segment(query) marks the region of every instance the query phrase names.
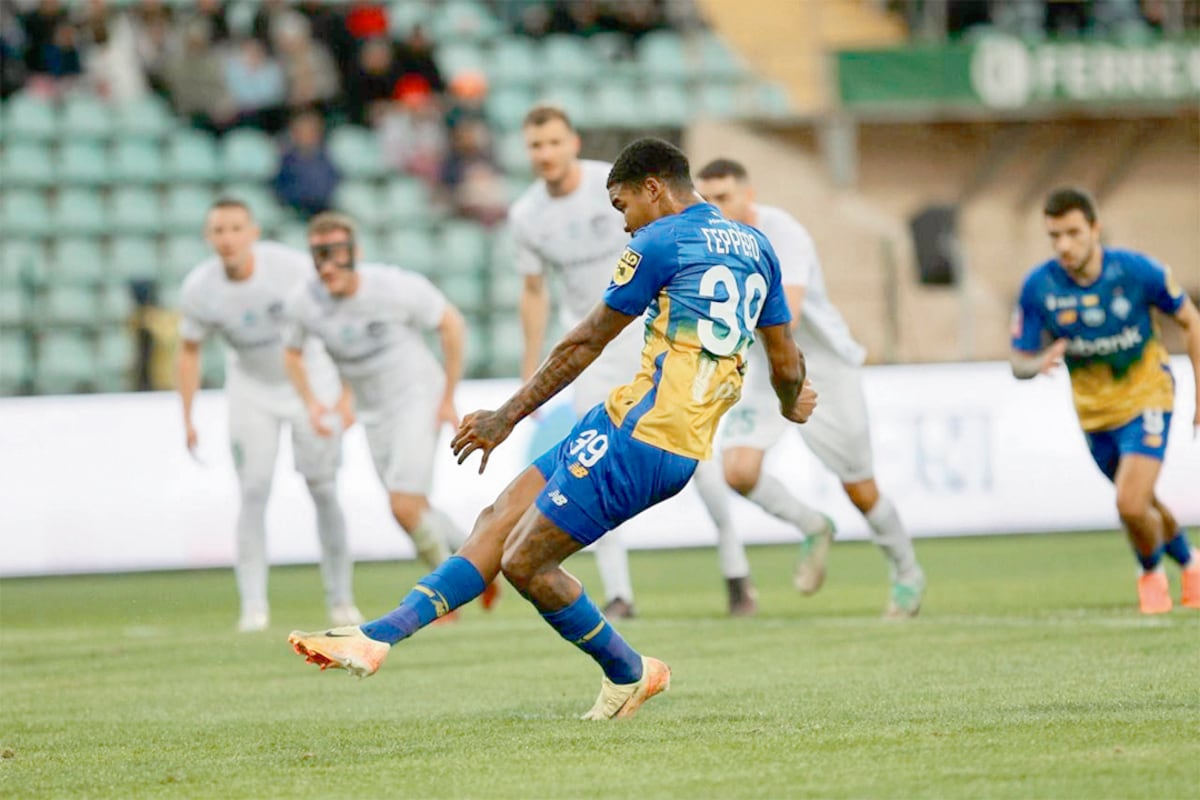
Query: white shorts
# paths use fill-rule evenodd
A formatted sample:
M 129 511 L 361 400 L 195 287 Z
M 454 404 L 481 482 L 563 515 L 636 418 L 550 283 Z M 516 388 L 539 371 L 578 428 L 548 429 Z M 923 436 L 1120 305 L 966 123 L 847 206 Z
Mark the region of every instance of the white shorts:
M 808 375 L 818 395 L 818 406 L 807 423 L 795 426 L 814 455 L 845 484 L 872 479 L 874 471 L 869 425 L 859 368 L 833 355 L 814 350 L 805 353 Z M 748 368 L 742 399 L 727 414 L 722 428 L 721 449 L 744 447 L 767 451 L 783 437 L 791 423 L 780 414 L 778 399 L 771 386 L 764 361 L 756 359 Z
M 605 401 L 615 388 L 628 384 L 634 379 L 641 365 L 641 352 L 644 342 L 644 325 L 642 320 L 635 320 L 612 341 L 601 354 L 573 383 L 573 408 L 578 419 L 597 404 Z
M 435 418 L 444 392 L 444 377 L 436 376 L 410 384 L 389 399 L 389 408 L 365 410 L 358 416 L 364 428 L 375 469 L 387 491 L 420 495 L 431 494 L 434 460 L 440 431 Z
M 231 376 L 226 385 L 231 450 L 240 481 L 244 488 L 264 489 L 269 487 L 274 474 L 281 430 L 285 423 L 290 429 L 295 469 L 309 482 L 333 480 L 340 465 L 341 441 L 340 432 L 324 438 L 313 430 L 302 401 L 290 385 L 265 387 L 252 381 Z

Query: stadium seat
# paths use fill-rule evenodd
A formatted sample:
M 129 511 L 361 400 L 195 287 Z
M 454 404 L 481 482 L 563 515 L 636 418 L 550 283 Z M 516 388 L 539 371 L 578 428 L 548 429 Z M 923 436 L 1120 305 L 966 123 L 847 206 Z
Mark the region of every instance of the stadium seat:
M 330 134 L 328 146 L 331 156 L 346 179 L 367 179 L 379 177 L 389 172 L 389 168 L 385 162 L 380 151 L 378 139 L 372 130 L 357 126 L 344 125 L 337 128 Z
M 429 231 L 423 228 L 412 228 L 410 229 L 398 229 L 391 233 L 384 246 L 390 262 L 406 269 L 429 275 L 435 270 L 439 262 L 439 257 L 436 241 Z
M 267 134 L 262 131 L 240 128 L 226 134 L 221 143 L 222 173 L 226 181 L 265 181 L 273 178 L 278 168 L 279 154 L 274 142 Z
M 551 104 L 557 106 L 565 111 L 576 128 L 586 128 L 593 125 L 592 104 L 586 92 L 578 84 L 557 84 L 549 87 L 538 96 L 538 101 Z
M 195 185 L 178 185 L 167 189 L 164 207 L 164 224 L 169 231 L 192 232 L 197 236 L 201 234 L 207 212 L 214 198 L 214 193 L 208 188 Z
M 433 201 L 425 184 L 414 178 L 397 177 L 387 181 L 383 191 L 383 205 L 385 216 L 384 221 L 394 223 L 399 222 L 412 224 L 429 220 L 433 209 Z
M 513 377 L 519 375 L 524 343 L 520 320 L 515 314 L 494 315 L 488 330 L 491 348 L 490 359 L 491 377 Z
M 283 208 L 279 205 L 273 193 L 265 185 L 250 183 L 225 185 L 221 193 L 240 200 L 249 206 L 258 224 L 263 231 L 271 231 L 284 221 L 287 215 Z
M 65 141 L 60 150 L 58 164 L 58 180 L 64 185 L 89 186 L 97 186 L 109 183 L 111 179 L 111 171 L 106 149 L 100 142 L 86 141 Z
M 642 74 L 651 82 L 664 81 L 682 81 L 687 77 L 690 71 L 688 55 L 682 39 L 677 32 L 665 30 L 648 32 L 639 42 L 637 48 L 637 56 Z
M 74 94 L 64 101 L 59 127 L 59 135 L 65 139 L 75 140 L 84 139 L 101 139 L 110 137 L 114 129 L 113 123 L 114 117 L 113 108 L 93 95 L 85 94 Z
M 2 206 L 0 213 L 0 227 L 4 232 L 5 243 L 22 238 L 33 238 L 46 235 L 52 230 L 49 208 L 43 193 L 29 190 L 8 190 L 0 194 L 0 202 Z
M 126 326 L 116 326 L 102 329 L 96 343 L 96 359 L 98 388 L 104 391 L 127 391 L 133 388 L 132 376 L 136 353 L 136 342 L 133 332 Z
M 436 5 L 436 10 L 429 22 L 430 32 L 435 42 L 482 42 L 496 35 L 501 26 L 482 3 L 469 0 L 449 0 Z
M 594 123 L 605 127 L 624 128 L 636 128 L 645 125 L 645 105 L 636 88 L 631 84 L 620 82 L 610 82 L 600 86 L 594 91 L 593 100 Z
M 98 316 L 96 291 L 90 288 L 65 284 L 61 285 L 50 284 L 43 295 L 39 311 L 40 320 L 49 326 L 90 326 L 94 324 Z
M 112 165 L 112 175 L 114 182 L 120 183 L 146 185 L 164 182 L 166 178 L 162 156 L 158 144 L 136 140 L 118 141 L 114 146 Z
M 174 181 L 213 182 L 221 178 L 216 143 L 212 136 L 200 131 L 184 130 L 177 133 L 169 139 L 166 147 L 165 172 L 168 179 Z
M 30 387 L 33 375 L 33 362 L 28 337 L 25 333 L 16 331 L 0 331 L 0 395 L 11 395 L 27 391 Z
M 371 182 L 345 181 L 338 187 L 333 201 L 336 208 L 351 216 L 355 221 L 364 226 L 374 226 L 386 222 L 387 214 L 378 190 Z
M 499 135 L 497 139 L 495 151 L 498 164 L 508 175 L 527 176 L 532 175 L 532 170 L 522 131 L 515 130 Z
M 125 187 L 114 191 L 111 199 L 112 213 L 112 227 L 115 232 L 126 233 L 155 234 L 163 228 L 162 204 L 157 193 L 146 189 Z
M 490 294 L 491 308 L 495 310 L 514 311 L 518 308 L 524 285 L 524 277 L 516 272 L 512 264 L 495 264 L 491 274 L 491 289 Z
M 457 274 L 472 274 L 482 272 L 487 268 L 488 262 L 489 239 L 486 230 L 476 223 L 465 220 L 457 219 L 447 221 L 442 228 L 439 238 L 438 251 L 440 255 L 440 271 Z
M 3 134 L 6 142 L 29 140 L 41 141 L 53 139 L 57 131 L 57 116 L 54 106 L 48 100 L 26 93 L 18 93 L 0 104 L 0 113 L 3 113 Z
M 693 72 L 702 80 L 714 82 L 736 83 L 747 76 L 748 70 L 740 58 L 719 35 L 707 31 L 695 41 L 694 60 L 695 68 Z
M 100 301 L 96 317 L 98 321 L 105 323 L 115 323 L 126 324 L 130 319 L 136 306 L 131 288 L 128 283 L 114 283 L 102 287 L 100 291 Z
M 786 117 L 794 112 L 789 94 L 784 86 L 776 82 L 770 81 L 764 81 L 757 86 L 753 95 L 756 113 L 760 116 L 769 117 Z
M 33 142 L 15 142 L 4 148 L 3 156 L 0 160 L 0 175 L 6 185 L 24 187 L 46 187 L 54 182 L 54 166 L 49 149 L 41 143 Z
M 486 63 L 480 48 L 473 45 L 448 43 L 439 45 L 435 50 L 434 55 L 435 61 L 440 71 L 448 81 L 457 75 L 467 72 L 486 73 Z
M 388 9 L 389 32 L 392 39 L 398 41 L 407 37 L 414 26 L 420 25 L 428 32 L 431 8 L 429 4 L 407 0 L 393 0 Z
M 563 81 L 570 82 L 584 82 L 596 77 L 597 64 L 583 37 L 558 32 L 544 38 L 542 44 L 541 63 L 544 77 L 551 85 Z
M 162 98 L 152 94 L 148 94 L 140 98 L 121 104 L 115 108 L 116 133 L 123 139 L 131 138 L 157 141 L 166 136 L 177 124 L 170 108 Z
M 12 328 L 25 326 L 29 322 L 32 315 L 30 294 L 22 287 L 6 287 L 0 288 L 0 327 Z
M 82 334 L 71 332 L 55 332 L 43 335 L 37 349 L 38 356 L 34 378 L 36 390 L 43 394 L 70 393 L 93 388 L 95 380 L 95 352 L 91 342 Z
M 736 90 L 730 85 L 713 85 L 700 85 L 693 96 L 694 105 L 699 116 L 721 119 L 733 118 L 740 115 L 740 103 Z
M 647 90 L 645 104 L 646 120 L 652 124 L 673 127 L 683 127 L 691 116 L 689 97 L 687 92 L 681 85 L 673 83 L 660 83 L 651 85 Z
M 214 388 L 223 385 L 225 372 L 225 362 L 224 349 L 218 337 L 209 337 L 203 346 L 201 363 L 202 385 L 208 388 Z
M 490 339 L 491 333 L 484 316 L 472 314 L 465 315 L 467 330 L 467 336 L 465 348 L 465 368 L 467 373 L 479 377 L 490 377 L 495 373 L 491 372 L 493 344 Z
M 587 37 L 587 43 L 593 58 L 603 63 L 603 69 L 606 71 L 629 59 L 633 52 L 633 46 L 630 37 L 626 34 L 618 32 L 599 32 Z
M 64 237 L 56 240 L 52 260 L 52 274 L 54 282 L 59 285 L 88 286 L 96 286 L 104 280 L 108 270 L 108 258 L 104 248 L 98 239 L 87 237 Z
M 93 190 L 81 188 L 70 188 L 58 192 L 52 219 L 56 234 L 104 235 L 110 232 L 108 210 L 101 195 Z
M 508 87 L 528 88 L 540 80 L 542 72 L 537 45 L 533 39 L 521 36 L 506 36 L 496 40 L 488 57 L 487 74 L 491 86 L 497 91 Z
M 106 282 L 143 279 L 155 279 L 159 271 L 161 260 L 157 240 L 148 237 L 138 236 L 116 236 L 112 242 L 111 249 L 110 268 L 106 275 Z
M 440 272 L 429 276 L 450 302 L 465 313 L 482 310 L 486 307 L 487 294 L 486 285 L 482 275 L 469 273 L 457 274 Z
M 526 114 L 534 103 L 535 95 L 532 90 L 521 87 L 498 88 L 491 92 L 485 102 L 485 111 L 490 122 L 501 129 L 506 130 L 519 129 Z
M 12 238 L 0 241 L 0 289 L 6 292 L 21 289 L 27 286 L 40 267 L 44 267 L 45 255 L 43 246 L 37 242 Z
M 190 270 L 213 255 L 198 233 L 190 235 L 179 235 L 168 237 L 165 244 L 165 252 L 159 274 L 160 282 L 169 285 L 180 285 Z
M 274 240 L 285 245 L 301 250 L 308 250 L 307 229 L 306 223 L 286 220 L 276 227 Z

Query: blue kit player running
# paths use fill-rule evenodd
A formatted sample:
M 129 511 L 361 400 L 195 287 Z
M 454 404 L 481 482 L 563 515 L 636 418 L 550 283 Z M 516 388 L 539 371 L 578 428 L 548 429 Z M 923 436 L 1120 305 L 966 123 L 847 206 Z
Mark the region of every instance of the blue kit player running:
M 1076 412 L 1096 464 L 1115 485 L 1118 512 L 1143 571 L 1138 581 L 1139 609 L 1148 614 L 1168 612 L 1172 605 L 1166 576 L 1159 565 L 1165 552 L 1182 570 L 1182 605 L 1200 609 L 1200 560 L 1170 511 L 1154 494 L 1166 447 L 1176 387 L 1151 312 L 1152 307 L 1174 318 L 1184 330 L 1196 384 L 1197 402 L 1194 423 L 1200 433 L 1200 313 L 1164 267 L 1140 252 L 1102 248 L 1094 203 L 1084 191 L 1063 188 L 1050 194 L 1044 207 L 1045 223 L 1056 257 L 1033 270 L 1024 282 L 1014 320 L 1012 365 L 1015 377 L 1025 379 L 1052 371 L 1064 358 L 1070 375 Z
M 418 583 L 394 611 L 368 623 L 312 633 L 294 632 L 288 639 L 296 651 L 321 667 L 340 667 L 360 676 L 374 674 L 394 644 L 478 595 L 500 571 L 558 633 L 593 658 L 604 672 L 600 695 L 584 719 L 627 717 L 669 685 L 670 670 L 663 662 L 637 653 L 606 620 L 562 562 L 613 527 L 683 489 L 700 459 L 709 458 L 718 420 L 739 398 L 746 352 L 758 332 L 765 344 L 772 381 L 785 418 L 804 423 L 812 412 L 817 395 L 805 384 L 804 360 L 789 333 L 790 320 L 775 253 L 759 231 L 727 219 L 694 192 L 687 158 L 676 147 L 658 139 L 639 139 L 621 151 L 607 178 L 608 195 L 634 237 L 620 258 L 602 302 L 558 343 L 536 373 L 499 410 L 474 412 L 464 419 L 452 446 L 461 463 L 478 449 L 484 471 L 490 452 L 506 438 L 517 423 L 574 380 L 620 331 L 648 310 L 641 367 L 635 378 L 585 414 L 563 441 L 522 472 L 478 518 L 471 536 L 455 555 Z

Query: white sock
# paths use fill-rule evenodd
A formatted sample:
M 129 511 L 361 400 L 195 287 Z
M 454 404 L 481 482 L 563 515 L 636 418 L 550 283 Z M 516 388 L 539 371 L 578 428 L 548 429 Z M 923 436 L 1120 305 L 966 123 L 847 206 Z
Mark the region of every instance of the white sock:
M 267 584 L 268 576 L 265 517 L 269 491 L 269 487 L 261 491 L 255 490 L 243 491 L 237 520 L 236 537 L 235 575 L 240 598 L 242 615 L 246 616 L 268 612 Z
M 882 550 L 891 567 L 893 578 L 903 580 L 920 573 L 912 542 L 894 506 L 888 498 L 880 496 L 874 507 L 864 515 L 871 530 L 871 536 L 876 545 Z
M 825 530 L 827 523 L 826 517 L 816 510 L 794 497 L 778 479 L 763 472 L 754 488 L 746 497 L 766 511 L 776 517 L 790 523 L 800 529 L 806 536 L 817 534 Z
M 445 524 L 449 519 L 431 507 L 423 513 L 419 523 L 409 534 L 419 558 L 432 568 L 436 568 L 449 558 L 450 552 L 447 542 L 447 532 Z
M 751 573 L 744 545 L 732 522 L 730 508 L 730 490 L 725 482 L 722 468 L 716 461 L 703 461 L 698 464 L 693 477 L 694 484 L 717 530 L 717 545 L 719 562 L 723 577 L 729 579 L 746 577 Z
M 326 594 L 327 607 L 332 608 L 354 605 L 352 585 L 353 564 L 347 543 L 345 519 L 338 500 L 335 479 L 308 483 L 308 489 L 313 500 L 316 513 L 317 529 L 321 552 L 320 571 Z
M 622 537 L 622 529 L 619 527 L 608 532 L 592 545 L 593 552 L 602 583 L 606 602 L 619 598 L 632 604 L 634 599 L 627 552 Z

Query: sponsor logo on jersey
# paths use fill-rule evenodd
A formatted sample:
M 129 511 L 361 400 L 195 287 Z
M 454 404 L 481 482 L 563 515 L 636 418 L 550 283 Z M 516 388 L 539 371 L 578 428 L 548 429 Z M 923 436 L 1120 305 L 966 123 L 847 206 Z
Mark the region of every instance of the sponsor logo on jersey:
M 1122 295 L 1118 295 L 1113 300 L 1110 307 L 1113 313 L 1118 319 L 1125 320 L 1132 310 L 1132 303 Z
M 1092 327 L 1096 327 L 1104 323 L 1106 316 L 1105 309 L 1093 307 L 1083 309 L 1081 317 L 1085 324 Z
M 627 284 L 632 279 L 637 268 L 642 258 L 640 254 L 630 248 L 626 247 L 619 260 L 613 275 L 613 282 L 618 286 Z
M 268 316 L 272 319 L 278 320 L 283 316 L 284 310 L 284 303 L 281 301 L 277 301 L 270 304 L 267 310 Z
M 549 499 L 557 506 L 560 507 L 564 506 L 568 503 L 568 499 L 558 490 L 552 490 L 548 495 Z
M 367 323 L 366 330 L 368 336 L 372 338 L 380 338 L 385 334 L 387 327 L 387 323 L 382 321 L 372 321 Z
M 579 478 L 586 477 L 589 473 L 587 468 L 576 462 L 569 465 L 568 470 L 574 477 Z
M 1144 341 L 1141 331 L 1137 327 L 1127 326 L 1118 334 L 1089 340 L 1079 336 L 1074 337 L 1067 345 L 1067 354 L 1076 357 L 1104 356 L 1140 347 Z
M 1057 317 L 1057 321 L 1059 325 L 1069 325 L 1075 323 L 1078 317 L 1078 313 L 1073 309 L 1069 309 L 1058 312 Z
M 1050 295 L 1045 298 L 1046 309 L 1052 312 L 1058 309 L 1063 309 L 1074 308 L 1078 305 L 1076 296 L 1072 295 L 1061 297 Z

